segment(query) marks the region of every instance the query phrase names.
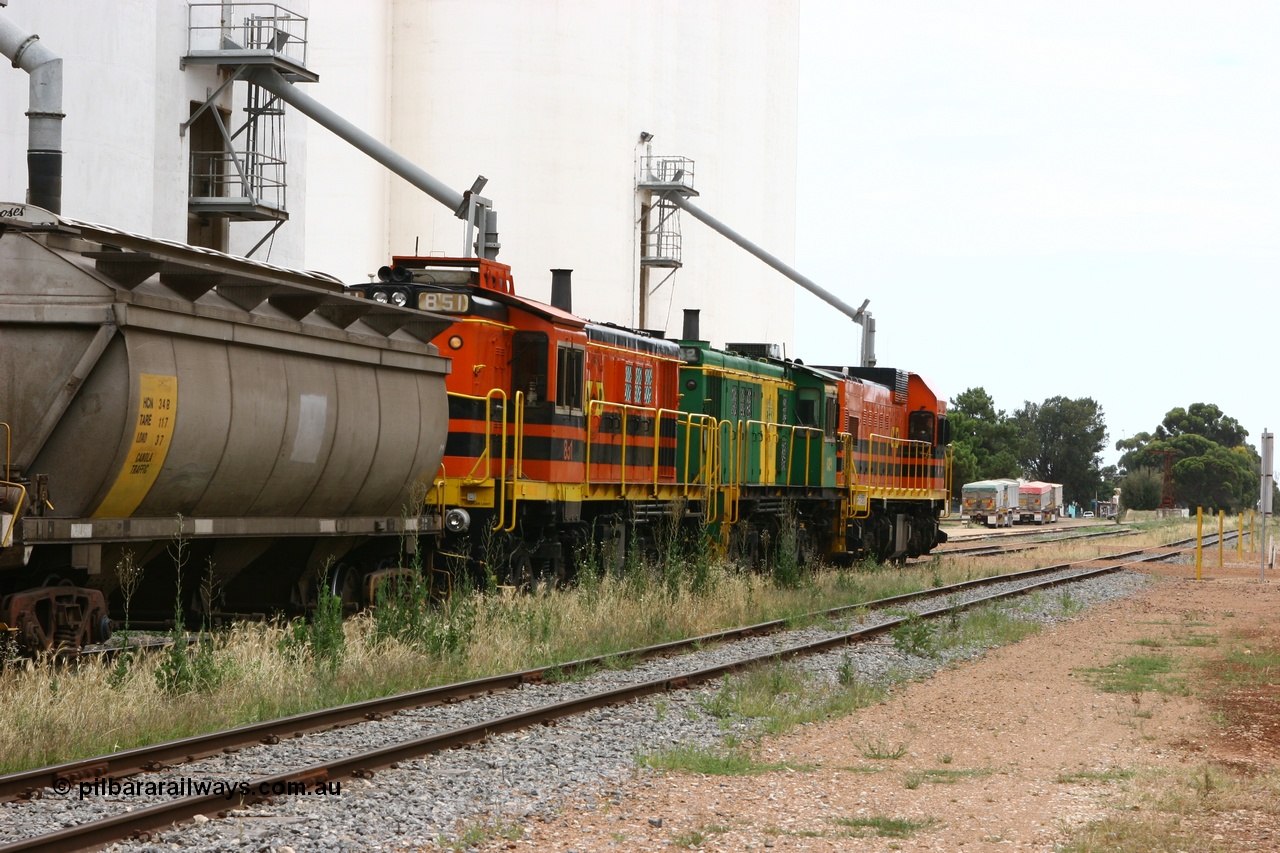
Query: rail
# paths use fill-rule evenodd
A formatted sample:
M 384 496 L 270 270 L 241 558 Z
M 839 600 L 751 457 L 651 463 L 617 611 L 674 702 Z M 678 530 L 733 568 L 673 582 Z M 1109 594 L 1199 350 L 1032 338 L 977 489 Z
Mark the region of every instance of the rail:
M 620 687 L 612 683 L 562 703 L 539 706 L 507 717 L 483 720 L 459 729 L 450 729 L 422 738 L 379 746 L 375 751 L 344 755 L 329 763 L 304 766 L 281 776 L 257 777 L 254 781 L 288 779 L 305 781 L 309 791 L 318 783 L 351 775 L 367 777 L 373 769 L 395 764 L 432 751 L 482 741 L 496 733 L 677 688 L 711 681 L 756 664 L 769 663 L 827 650 L 891 632 L 910 619 L 943 617 L 1001 599 L 1006 599 L 1115 572 L 1135 563 L 1169 558 L 1169 554 L 1154 554 L 1094 569 L 1082 569 L 1087 560 L 970 581 L 819 611 L 827 619 L 844 618 L 851 614 L 896 609 L 910 602 L 921 602 L 915 614 L 893 617 L 854 628 L 797 644 L 783 642 L 763 653 L 705 666 L 705 660 L 654 680 L 638 680 Z M 545 680 L 548 667 L 468 682 L 453 684 L 247 726 L 241 728 L 0 777 L 0 797 L 38 798 L 46 786 L 60 786 L 110 776 L 118 778 L 211 754 L 383 716 L 399 710 L 462 700 Z M 48 835 L 21 838 L 3 845 L 7 850 L 82 849 L 161 829 L 197 814 L 225 813 L 228 804 L 221 793 L 166 800 L 58 830 Z M 622 653 L 629 659 L 643 660 L 729 640 L 775 633 L 791 626 L 794 620 L 781 620 Z M 558 672 L 591 672 L 617 655 L 560 664 Z M 1003 584 L 985 595 L 968 595 L 972 591 Z M 1101 559 L 1116 560 L 1142 553 L 1138 551 Z M 929 598 L 942 603 L 931 607 Z

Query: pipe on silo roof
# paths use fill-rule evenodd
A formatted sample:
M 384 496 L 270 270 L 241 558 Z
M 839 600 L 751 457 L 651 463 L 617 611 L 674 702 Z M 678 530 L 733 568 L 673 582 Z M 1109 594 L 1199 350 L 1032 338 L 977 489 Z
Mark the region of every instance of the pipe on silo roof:
M 14 67 L 27 71 L 30 77 L 29 109 L 26 114 L 29 120 L 28 171 L 29 178 L 28 203 L 57 214 L 61 214 L 62 162 L 63 156 L 61 122 L 65 116 L 62 110 L 62 60 L 38 41 L 40 36 L 26 32 L 0 15 L 0 54 L 9 59 Z

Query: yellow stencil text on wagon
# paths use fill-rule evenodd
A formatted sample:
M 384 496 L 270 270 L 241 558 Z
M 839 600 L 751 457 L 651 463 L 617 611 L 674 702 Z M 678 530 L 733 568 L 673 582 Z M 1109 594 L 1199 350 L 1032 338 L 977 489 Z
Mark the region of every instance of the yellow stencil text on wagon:
M 141 503 L 158 477 L 169 448 L 176 418 L 177 390 L 177 376 L 139 373 L 139 391 L 137 415 L 134 425 L 134 437 L 120 474 L 103 502 L 93 516 L 102 518 L 117 518 L 130 516 Z

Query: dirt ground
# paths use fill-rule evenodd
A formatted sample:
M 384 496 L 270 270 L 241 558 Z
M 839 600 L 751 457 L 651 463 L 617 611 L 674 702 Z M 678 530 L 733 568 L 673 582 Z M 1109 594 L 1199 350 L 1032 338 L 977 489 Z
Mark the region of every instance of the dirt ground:
M 1086 611 L 1076 619 L 894 691 L 887 700 L 852 716 L 763 741 L 756 756 L 796 769 L 751 776 L 636 775 L 613 801 L 574 805 L 552 822 L 531 824 L 518 842 L 491 842 L 491 849 L 573 850 L 894 850 L 1055 851 L 1102 820 L 1176 822 L 1188 845 L 1158 840 L 1127 846 L 1081 846 L 1078 850 L 1280 850 L 1275 783 L 1280 747 L 1280 684 L 1225 692 L 1209 677 L 1228 648 L 1273 648 L 1280 605 L 1280 574 L 1258 583 L 1258 555 L 1219 570 L 1216 552 L 1205 556 L 1205 581 L 1194 581 L 1195 565 L 1155 567 L 1155 582 L 1136 596 Z M 1188 692 L 1103 692 L 1087 672 L 1155 648 L 1174 656 Z M 1248 796 L 1194 808 L 1197 783 L 1207 790 L 1229 776 L 1246 790 L 1250 779 L 1271 780 L 1269 805 L 1256 806 Z M 883 825 L 888 818 L 917 822 L 902 838 L 850 825 L 862 820 Z M 1168 794 L 1192 804 L 1169 815 Z M 1156 807 L 1163 790 L 1167 806 Z

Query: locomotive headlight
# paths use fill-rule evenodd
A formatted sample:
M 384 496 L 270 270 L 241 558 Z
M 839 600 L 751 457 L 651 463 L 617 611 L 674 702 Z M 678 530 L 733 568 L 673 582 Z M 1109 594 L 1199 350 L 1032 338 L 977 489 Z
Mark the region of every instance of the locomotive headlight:
M 463 345 L 463 340 L 461 336 L 457 335 L 452 335 L 448 340 L 448 345 L 451 349 L 456 350 L 460 349 Z
M 372 296 L 375 301 L 382 303 L 388 303 L 388 295 L 386 291 L 382 290 L 377 290 L 373 292 Z
M 470 518 L 469 514 L 466 510 L 459 508 L 452 508 L 446 514 L 444 520 L 444 524 L 447 530 L 452 533 L 462 533 L 468 531 L 470 524 Z
M 408 301 L 408 297 L 406 293 L 402 291 L 394 291 L 391 296 L 391 302 L 398 307 L 404 307 Z

